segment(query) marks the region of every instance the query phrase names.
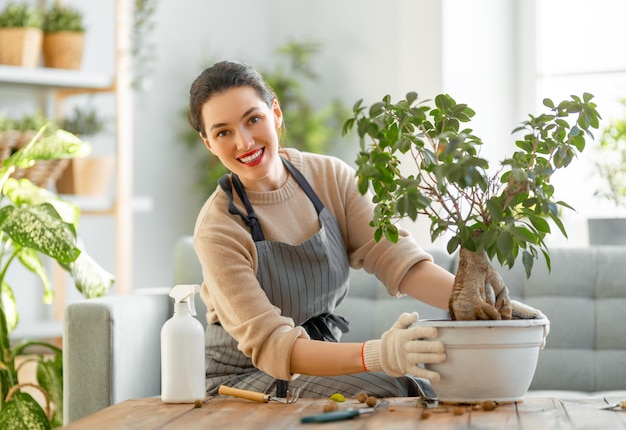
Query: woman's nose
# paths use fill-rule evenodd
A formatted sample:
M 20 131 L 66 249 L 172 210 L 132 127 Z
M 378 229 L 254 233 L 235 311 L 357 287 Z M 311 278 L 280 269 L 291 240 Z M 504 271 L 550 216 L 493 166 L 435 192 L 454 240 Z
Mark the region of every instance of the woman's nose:
M 236 140 L 238 149 L 245 149 L 249 148 L 254 145 L 254 140 L 251 133 L 247 130 L 245 128 L 241 128 L 237 133 L 237 138 Z

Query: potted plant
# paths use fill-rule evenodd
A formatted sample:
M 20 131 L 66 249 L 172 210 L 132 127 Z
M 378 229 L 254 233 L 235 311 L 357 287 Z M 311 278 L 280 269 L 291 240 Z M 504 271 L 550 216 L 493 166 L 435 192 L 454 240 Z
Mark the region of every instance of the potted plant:
M 83 22 L 82 12 L 75 8 L 67 5 L 63 5 L 56 3 L 45 13 L 43 21 L 43 48 L 44 66 L 53 68 L 74 69 L 80 69 L 83 55 L 85 28 Z
M 99 197 L 107 196 L 115 163 L 115 159 L 113 155 L 95 156 L 70 159 L 68 164 L 56 181 L 56 189 L 59 194 Z M 72 114 L 60 121 L 61 128 L 74 134 L 83 139 L 97 135 L 105 129 L 105 120 L 100 117 L 96 109 L 92 107 L 84 107 L 76 106 Z
M 616 216 L 593 218 L 588 219 L 589 244 L 594 245 L 626 245 L 626 218 L 620 216 L 619 210 L 626 208 L 626 118 L 614 118 L 603 131 L 600 137 L 594 164 L 597 173 L 603 182 L 603 186 L 596 191 L 594 195 L 610 202 L 616 211 Z M 626 108 L 626 98 L 621 102 Z
M 50 119 L 39 113 L 25 114 L 21 118 L 14 119 L 4 116 L 0 116 L 0 160 L 4 160 L 16 151 L 28 144 L 39 129 L 50 122 Z M 11 175 L 15 179 L 26 178 L 36 185 L 47 189 L 58 177 L 66 167 L 70 160 L 67 158 L 55 158 L 42 160 L 28 165 L 15 167 Z
M 439 337 L 446 346 L 447 360 L 431 367 L 441 374 L 441 381 L 432 385 L 442 400 L 468 402 L 490 400 L 506 401 L 519 400 L 527 391 L 533 376 L 539 351 L 549 326 L 547 319 L 514 319 L 507 288 L 492 261 L 511 268 L 520 257 L 529 277 L 535 260 L 542 253 L 550 268 L 549 251 L 543 239 L 551 232 L 550 220 L 566 236 L 566 231 L 560 217 L 559 207 L 570 208 L 565 202 L 556 200 L 554 186 L 549 182 L 553 173 L 568 166 L 577 153 L 583 150 L 591 129 L 598 128 L 599 115 L 589 93 L 555 104 L 546 98 L 544 104 L 551 112 L 529 117 L 514 131 L 525 131 L 524 136 L 515 142 L 517 150 L 495 170 L 490 169 L 488 161 L 479 155 L 483 142 L 462 124 L 469 122 L 475 111 L 444 93 L 434 99 L 434 106 L 418 102 L 417 94 L 413 92 L 394 104 L 388 95 L 367 109 L 359 100 L 353 107 L 353 116 L 344 124 L 344 133 L 356 127 L 362 145 L 356 162 L 359 189 L 364 194 L 371 188 L 376 206 L 373 221 L 376 241 L 384 237 L 393 242 L 398 240 L 397 220 L 404 217 L 414 220 L 419 216 L 429 217 L 432 241 L 447 233 L 451 235 L 447 243 L 448 253 L 459 252 L 459 261 L 449 305 L 450 320 L 418 322 L 439 327 Z M 504 345 L 500 345 L 490 335 L 503 337 Z
M 42 41 L 42 19 L 41 14 L 37 8 L 28 4 L 22 3 L 9 3 L 0 14 L 0 64 L 32 68 L 38 65 L 41 53 Z
M 7 279 L 8 270 L 18 262 L 39 277 L 44 288 L 44 301 L 49 302 L 53 295 L 42 255 L 50 257 L 71 275 L 78 290 L 86 297 L 94 297 L 104 295 L 113 283 L 113 277 L 99 266 L 80 246 L 76 234 L 79 212 L 76 206 L 60 199 L 57 195 L 35 185 L 28 179 L 16 179 L 11 176 L 15 169 L 25 167 L 43 160 L 83 156 L 88 152 L 88 146 L 75 136 L 63 130 L 50 126 L 41 128 L 28 144 L 20 148 L 0 166 L 0 198 L 2 202 L 0 209 L 0 284 L 2 288 L 2 299 L 0 305 L 0 428 L 23 429 L 58 427 L 62 425 L 62 358 L 60 349 L 42 342 L 23 342 L 15 346 L 10 345 L 9 335 L 19 321 L 13 290 Z M 28 384 L 43 392 L 46 400 L 44 408 L 29 394 L 24 391 L 24 384 L 18 380 L 17 356 L 33 345 L 48 348 L 53 358 L 38 357 L 38 384 Z

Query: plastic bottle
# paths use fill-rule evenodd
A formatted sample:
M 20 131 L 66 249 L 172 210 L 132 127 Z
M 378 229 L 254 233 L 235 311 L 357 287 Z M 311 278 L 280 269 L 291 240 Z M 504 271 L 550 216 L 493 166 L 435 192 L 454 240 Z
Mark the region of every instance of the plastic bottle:
M 199 290 L 199 285 L 188 285 L 184 284 L 173 287 L 169 295 L 175 299 L 173 316 L 163 325 L 161 332 L 161 400 L 166 403 L 193 403 L 199 400 L 202 401 L 206 397 L 205 378 L 204 330 L 201 323 L 193 316 L 196 315 L 194 297 Z

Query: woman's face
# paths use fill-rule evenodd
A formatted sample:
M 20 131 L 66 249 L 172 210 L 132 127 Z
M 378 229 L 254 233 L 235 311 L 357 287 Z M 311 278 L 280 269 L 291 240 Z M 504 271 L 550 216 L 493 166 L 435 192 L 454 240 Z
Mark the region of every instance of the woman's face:
M 246 188 L 252 190 L 269 190 L 279 188 L 286 178 L 285 169 L 278 154 L 279 144 L 278 132 L 282 122 L 282 113 L 278 103 L 275 99 L 271 108 L 261 99 L 252 87 L 236 87 L 213 96 L 204 103 L 201 109 L 201 113 L 205 128 L 206 137 L 201 136 L 207 148 L 231 171 L 237 174 Z

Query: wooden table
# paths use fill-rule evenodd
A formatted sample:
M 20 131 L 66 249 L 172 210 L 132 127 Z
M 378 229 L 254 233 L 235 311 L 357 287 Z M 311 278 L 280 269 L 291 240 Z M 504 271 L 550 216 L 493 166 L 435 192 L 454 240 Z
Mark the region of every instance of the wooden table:
M 196 408 L 192 405 L 176 404 L 164 404 L 157 398 L 127 400 L 70 424 L 65 430 L 88 429 L 92 430 L 103 429 L 167 430 L 176 429 L 304 429 L 308 430 L 383 429 L 497 429 L 528 429 L 532 430 L 575 429 L 626 429 L 626 412 L 599 410 L 607 402 L 617 402 L 623 400 L 615 398 L 577 399 L 526 398 L 521 402 L 499 405 L 492 411 L 483 410 L 479 407 L 442 405 L 435 409 L 430 409 L 424 414 L 425 409 L 419 406 L 416 398 L 389 398 L 388 405 L 380 407 L 372 414 L 365 414 L 349 420 L 318 424 L 301 424 L 300 417 L 322 413 L 327 400 L 299 399 L 296 403 L 287 405 L 271 402 L 266 404 L 228 397 L 212 397 L 206 399 L 202 407 Z M 365 406 L 352 398 L 338 404 L 340 409 Z

